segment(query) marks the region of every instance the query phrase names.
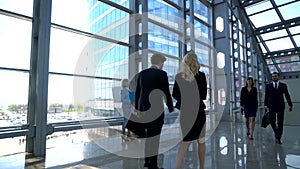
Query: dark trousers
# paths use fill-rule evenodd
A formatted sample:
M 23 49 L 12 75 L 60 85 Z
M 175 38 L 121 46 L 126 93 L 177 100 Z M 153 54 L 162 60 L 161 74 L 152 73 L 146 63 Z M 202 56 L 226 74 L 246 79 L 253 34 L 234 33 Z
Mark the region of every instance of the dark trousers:
M 158 168 L 157 161 L 159 146 L 160 135 L 161 133 L 163 122 L 159 122 L 161 123 L 150 123 L 145 125 L 146 140 L 145 141 L 145 162 L 144 166 L 149 168 L 150 169 L 156 169 Z
M 270 109 L 270 118 L 269 116 L 270 123 L 274 132 L 276 140 L 277 139 L 281 139 L 283 131 L 284 114 L 284 108 L 276 108 L 278 109 L 272 108 L 274 109 Z M 277 120 L 277 126 L 276 123 L 276 118 Z

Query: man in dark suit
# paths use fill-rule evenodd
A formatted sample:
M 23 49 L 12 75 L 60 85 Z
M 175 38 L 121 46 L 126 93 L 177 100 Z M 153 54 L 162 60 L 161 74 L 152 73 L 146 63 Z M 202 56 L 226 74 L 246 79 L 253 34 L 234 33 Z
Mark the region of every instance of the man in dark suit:
M 164 121 L 164 107 L 163 100 L 165 100 L 168 108 L 169 112 L 173 112 L 174 109 L 169 87 L 168 77 L 166 72 L 162 70 L 166 58 L 163 54 L 154 53 L 151 58 L 151 67 L 140 72 L 137 79 L 135 101 L 135 107 L 138 112 L 139 119 L 138 120 L 139 124 L 143 124 L 138 126 L 140 128 L 145 132 L 139 136 L 146 138 L 145 143 L 145 161 L 144 166 L 150 169 L 157 169 L 157 159 L 159 144 L 160 135 Z
M 277 145 L 278 144 L 282 144 L 281 139 L 283 131 L 284 113 L 285 105 L 284 98 L 283 94 L 285 97 L 288 103 L 289 107 L 289 111 L 292 111 L 293 104 L 292 104 L 287 85 L 284 83 L 279 82 L 279 75 L 277 72 L 273 72 L 272 75 L 272 80 L 273 82 L 266 85 L 265 92 L 265 106 L 266 112 L 270 113 L 269 119 L 275 135 Z M 277 118 L 277 126 L 276 123 L 276 116 Z

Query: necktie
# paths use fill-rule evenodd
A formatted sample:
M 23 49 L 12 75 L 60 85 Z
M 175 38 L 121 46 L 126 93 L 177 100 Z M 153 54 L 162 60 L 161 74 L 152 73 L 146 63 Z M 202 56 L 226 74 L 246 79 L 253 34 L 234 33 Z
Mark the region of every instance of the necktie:
M 275 83 L 275 88 L 277 91 L 277 83 Z

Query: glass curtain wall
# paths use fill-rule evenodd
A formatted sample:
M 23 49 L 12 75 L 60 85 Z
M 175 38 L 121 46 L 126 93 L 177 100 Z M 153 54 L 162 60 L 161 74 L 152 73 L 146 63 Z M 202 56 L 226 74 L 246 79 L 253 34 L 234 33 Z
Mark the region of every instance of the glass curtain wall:
M 50 41 L 48 93 L 47 123 L 52 124 L 69 122 L 96 119 L 121 117 L 119 92 L 121 79 L 129 78 L 129 60 L 131 56 L 130 50 L 129 29 L 135 25 L 129 25 L 129 19 L 132 12 L 129 0 L 115 0 L 105 3 L 95 0 L 79 0 L 75 1 L 69 0 L 52 0 L 51 32 Z M 166 54 L 168 58 L 164 68 L 168 75 L 172 90 L 175 74 L 179 72 L 181 59 L 187 52 L 194 51 L 198 56 L 201 68 L 207 76 L 209 90 L 206 104 L 209 109 L 211 104 L 210 92 L 212 83 L 211 78 L 213 54 L 211 22 L 211 8 L 206 1 L 183 1 L 174 0 L 170 1 L 150 0 L 146 2 L 148 7 L 147 37 L 148 41 L 146 65 L 150 66 L 149 56 L 154 52 L 160 52 Z M 22 1 L 4 0 L 0 2 L 0 19 L 1 23 L 0 32 L 1 37 L 0 76 L 1 80 L 0 87 L 1 94 L 0 99 L 0 127 L 27 125 L 28 94 L 30 65 L 31 39 L 33 4 L 33 0 Z M 143 1 L 138 9 L 142 9 Z M 55 144 L 53 140 L 46 142 Z M 21 139 L 15 142 L 19 144 Z
M 236 110 L 240 108 L 240 92 L 242 88 L 246 85 L 246 79 L 251 76 L 254 80 L 254 84 L 258 89 L 260 94 L 262 90 L 262 76 L 258 76 L 262 74 L 262 68 L 257 65 L 263 61 L 258 57 L 258 52 L 255 52 L 255 49 L 252 38 L 238 18 L 235 13 L 230 11 L 231 25 L 231 31 L 230 40 L 232 48 L 231 51 L 231 61 L 232 65 L 231 72 L 231 102 L 232 110 Z M 259 96 L 259 100 L 262 101 L 262 96 Z
M 113 87 L 120 86 L 120 80 L 123 78 L 128 78 L 128 58 L 129 24 L 128 20 L 129 16 L 128 12 L 122 10 L 98 1 L 87 1 L 81 0 L 77 2 L 53 0 L 52 15 L 52 22 L 54 26 L 51 31 L 50 72 L 53 72 L 49 79 L 49 105 L 60 105 L 59 110 L 72 120 L 82 120 L 98 118 L 121 116 L 114 108 L 113 99 Z M 67 3 L 71 3 L 75 5 L 66 12 L 60 9 Z M 119 1 L 117 4 L 128 8 L 129 1 Z M 52 108 L 48 113 L 54 113 Z M 55 118 L 56 114 L 48 117 Z
M 33 0 L 28 0 L 19 2 L 7 0 L 2 0 L 0 3 L 0 73 L 0 122 L 0 130 L 5 127 L 8 131 L 10 126 L 20 126 L 27 123 L 27 112 L 28 92 L 29 80 L 30 58 L 31 37 L 32 21 L 32 12 Z M 24 152 L 25 150 L 24 137 L 15 137 L 14 139 L 8 138 L 0 139 L 0 156 L 18 152 Z M 9 146 L 7 146 L 9 142 Z
M 0 86 L 0 117 L 0 127 L 12 125 L 21 125 L 27 123 L 27 109 L 28 89 L 30 61 L 31 32 L 32 12 L 33 0 L 20 3 L 21 7 L 14 5 L 12 1 L 0 1 L 0 20 L 1 24 L 0 29 L 0 44 L 1 48 L 0 63 L 0 77 L 1 81 Z

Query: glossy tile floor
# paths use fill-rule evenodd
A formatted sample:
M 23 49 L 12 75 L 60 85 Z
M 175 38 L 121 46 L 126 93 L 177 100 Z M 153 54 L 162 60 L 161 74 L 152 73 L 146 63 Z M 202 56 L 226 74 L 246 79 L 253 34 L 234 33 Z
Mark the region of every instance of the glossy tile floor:
M 265 129 L 260 127 L 257 123 L 255 130 L 254 140 L 249 140 L 246 136 L 246 131 L 243 123 L 220 122 L 218 127 L 206 142 L 206 156 L 205 169 L 237 169 L 241 168 L 246 169 L 300 169 L 300 126 L 285 126 L 282 140 L 283 144 L 279 145 L 275 144 L 273 133 L 270 126 Z M 62 168 L 77 169 L 143 169 L 143 158 L 132 158 L 139 155 L 141 148 L 141 140 L 122 141 L 121 136 L 112 138 L 99 140 L 78 142 L 72 140 L 69 144 L 65 144 L 59 147 L 51 148 L 47 148 L 46 158 L 31 158 L 23 153 L 14 154 L 12 155 L 0 156 L 0 169 L 43 168 L 60 169 Z M 174 168 L 178 145 L 173 138 L 174 146 L 162 146 L 165 148 L 159 156 L 158 162 L 159 166 L 168 169 Z M 195 169 L 199 168 L 199 164 L 196 149 L 196 141 L 190 147 L 186 155 L 182 168 L 187 169 Z M 165 140 L 161 138 L 163 144 L 172 142 L 172 139 Z M 131 158 L 128 157 L 129 154 Z

